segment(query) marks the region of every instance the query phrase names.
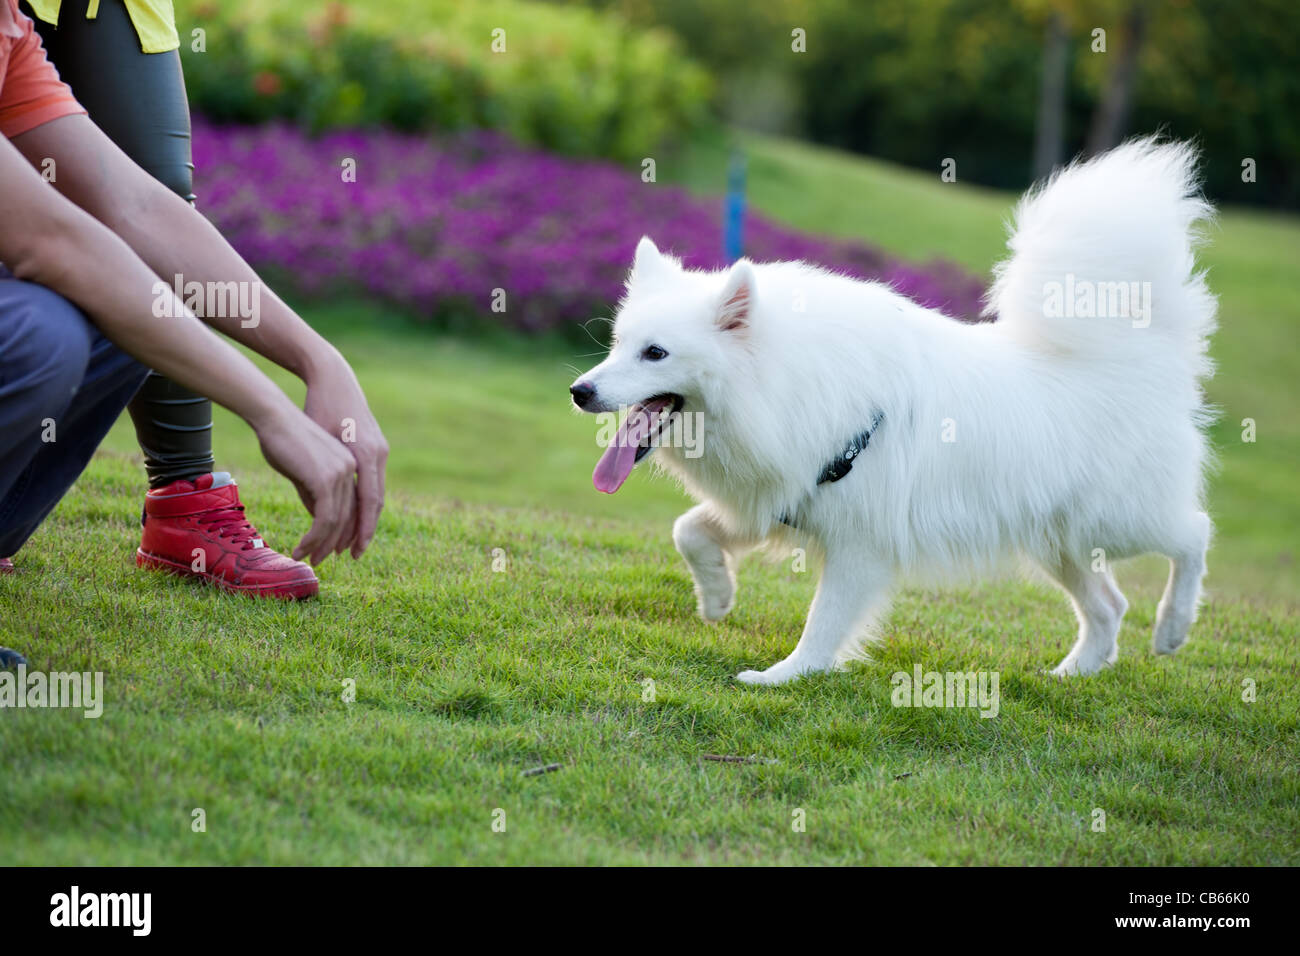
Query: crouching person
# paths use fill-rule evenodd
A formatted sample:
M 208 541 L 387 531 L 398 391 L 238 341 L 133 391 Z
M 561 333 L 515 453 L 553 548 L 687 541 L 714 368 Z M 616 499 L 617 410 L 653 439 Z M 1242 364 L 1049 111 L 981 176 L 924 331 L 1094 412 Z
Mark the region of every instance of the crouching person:
M 318 590 L 311 565 L 344 550 L 359 558 L 373 538 L 384 497 L 385 440 L 346 361 L 267 288 L 210 223 L 185 201 L 136 165 L 93 124 L 46 59 L 38 36 L 14 0 L 0 0 L 0 506 L 0 559 L 15 555 L 80 475 L 109 428 L 151 370 L 235 412 L 255 430 L 267 462 L 293 482 L 314 522 L 288 558 L 272 551 L 245 519 L 233 481 L 219 472 L 155 489 L 147 496 L 141 562 L 191 574 L 189 559 L 196 541 L 205 550 L 202 577 L 233 591 L 303 598 Z M 170 291 L 174 276 L 204 284 L 233 282 L 257 290 L 260 319 L 247 328 L 238 316 L 195 316 Z M 218 332 L 226 334 L 301 377 L 308 387 L 305 410 L 299 408 Z M 344 420 L 354 422 L 355 441 L 341 441 Z M 51 183 L 36 170 L 57 169 Z

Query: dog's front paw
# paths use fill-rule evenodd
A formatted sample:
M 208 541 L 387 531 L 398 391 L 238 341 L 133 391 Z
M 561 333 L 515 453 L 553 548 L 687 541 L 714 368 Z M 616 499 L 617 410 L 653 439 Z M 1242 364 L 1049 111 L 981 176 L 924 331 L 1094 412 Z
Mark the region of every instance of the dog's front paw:
M 819 673 L 835 669 L 833 662 L 823 666 L 808 662 L 797 662 L 789 658 L 763 671 L 747 670 L 736 675 L 736 679 L 746 684 L 755 685 L 773 686 L 786 683 L 808 674 Z
M 773 677 L 772 673 L 776 668 L 772 668 L 766 671 L 749 670 L 743 671 L 736 675 L 736 679 L 743 683 L 753 685 L 765 685 L 769 686 L 782 683 L 793 678 L 789 677 Z

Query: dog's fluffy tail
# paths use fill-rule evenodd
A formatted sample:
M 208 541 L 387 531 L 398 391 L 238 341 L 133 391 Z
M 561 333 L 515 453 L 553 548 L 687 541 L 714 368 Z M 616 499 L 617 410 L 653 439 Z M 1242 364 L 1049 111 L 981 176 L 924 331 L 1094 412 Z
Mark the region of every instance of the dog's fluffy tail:
M 1028 193 L 1015 212 L 1009 258 L 997 266 L 986 309 L 1015 337 L 1055 354 L 1094 355 L 1111 361 L 1128 355 L 1145 362 L 1165 355 L 1186 361 L 1195 376 L 1210 373 L 1205 341 L 1215 326 L 1216 303 L 1194 261 L 1197 223 L 1212 218 L 1213 209 L 1200 195 L 1196 173 L 1197 151 L 1189 143 L 1160 143 L 1153 137 L 1130 141 L 1090 161 L 1074 163 Z

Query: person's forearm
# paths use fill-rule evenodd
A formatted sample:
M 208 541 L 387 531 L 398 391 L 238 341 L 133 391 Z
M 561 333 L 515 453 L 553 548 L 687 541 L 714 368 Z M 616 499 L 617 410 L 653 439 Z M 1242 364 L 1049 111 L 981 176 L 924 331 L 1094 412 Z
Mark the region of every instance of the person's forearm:
M 107 228 L 79 210 L 70 209 L 32 239 L 10 265 L 15 275 L 47 286 L 83 309 L 105 336 L 142 363 L 237 413 L 256 429 L 276 417 L 297 411 L 291 400 L 254 365 L 182 306 L 132 250 Z
M 317 367 L 337 359 L 337 351 L 308 325 L 272 291 L 204 216 L 175 194 L 160 185 L 150 191 L 144 202 L 108 225 L 166 282 L 173 285 L 180 276 L 182 294 L 206 323 L 308 381 Z M 206 294 L 191 301 L 184 285 L 197 282 Z M 238 284 L 234 296 L 222 294 L 231 282 Z M 210 298 L 207 289 L 216 290 Z
M 142 170 L 84 116 L 70 116 L 49 122 L 14 139 L 14 144 L 37 169 L 47 156 L 58 160 L 56 189 L 123 239 L 145 264 L 171 286 L 180 275 L 182 283 L 199 283 L 205 294 L 195 298 L 196 312 L 207 323 L 310 383 L 320 368 L 335 372 L 342 361 L 337 351 L 283 303 L 200 213 Z M 214 289 L 217 308 L 207 309 L 207 289 Z M 240 314 L 248 304 L 256 305 L 256 316 Z M 237 292 L 234 303 L 222 293 L 231 287 Z

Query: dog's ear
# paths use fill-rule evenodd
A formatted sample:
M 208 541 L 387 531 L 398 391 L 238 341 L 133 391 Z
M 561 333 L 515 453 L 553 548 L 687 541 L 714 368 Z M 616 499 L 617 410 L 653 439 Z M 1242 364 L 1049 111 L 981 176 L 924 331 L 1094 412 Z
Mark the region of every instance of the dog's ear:
M 756 286 L 752 265 L 747 259 L 741 258 L 733 265 L 727 274 L 719 301 L 716 323 L 719 329 L 726 332 L 741 331 L 749 328 L 754 307 Z
M 636 248 L 633 267 L 628 278 L 628 286 L 637 283 L 669 278 L 679 267 L 677 260 L 660 252 L 653 241 L 647 236 L 642 236 Z

